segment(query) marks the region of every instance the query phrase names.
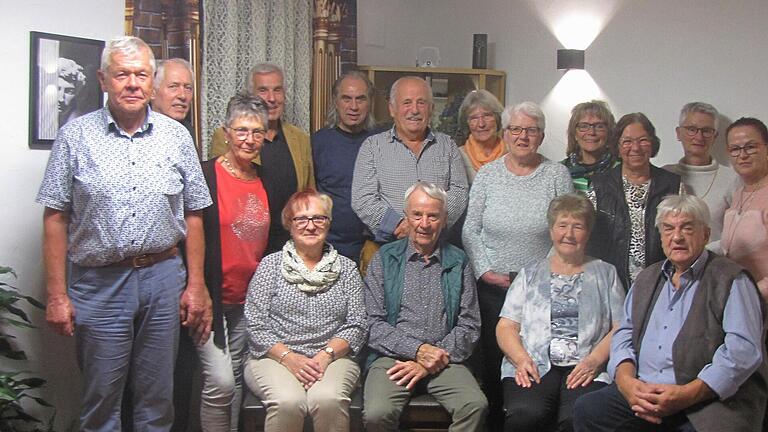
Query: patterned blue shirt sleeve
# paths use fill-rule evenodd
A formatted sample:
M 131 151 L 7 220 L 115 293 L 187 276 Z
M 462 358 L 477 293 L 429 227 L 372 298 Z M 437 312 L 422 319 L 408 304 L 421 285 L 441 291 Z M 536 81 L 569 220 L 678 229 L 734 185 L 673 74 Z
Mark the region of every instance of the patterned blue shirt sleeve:
M 626 297 L 624 305 L 624 315 L 620 322 L 620 326 L 611 338 L 611 345 L 610 356 L 607 369 L 611 379 L 615 381 L 615 374 L 617 366 L 621 363 L 628 360 L 636 364 L 636 355 L 632 340 L 632 330 L 633 326 L 631 309 L 633 293 L 633 289 L 630 289 Z
M 352 208 L 364 224 L 374 233 L 378 234 L 382 220 L 387 212 L 395 212 L 384 201 L 378 191 L 379 187 L 377 169 L 374 158 L 374 149 L 378 147 L 378 140 L 383 139 L 380 134 L 369 137 L 365 140 L 361 147 L 354 167 L 351 197 Z M 389 234 L 394 231 L 393 227 Z
M 71 136 L 74 129 L 70 123 L 60 129 L 54 142 L 40 189 L 36 198 L 36 202 L 47 207 L 57 210 L 66 211 L 70 209 L 72 197 L 72 164 L 71 155 L 73 151 L 71 147 L 73 141 Z
M 461 154 L 456 145 L 450 137 L 440 135 L 450 141 L 446 144 L 451 148 L 450 159 L 450 167 L 449 172 L 450 177 L 448 190 L 446 190 L 448 198 L 447 206 L 448 212 L 448 227 L 452 227 L 458 220 L 464 212 L 467 207 L 468 199 L 468 190 L 469 190 L 465 166 Z
M 762 361 L 762 323 L 761 302 L 755 286 L 744 273 L 734 280 L 725 308 L 723 319 L 723 329 L 725 333 L 724 343 L 716 350 L 711 363 L 705 366 L 697 376 L 703 381 L 723 400 L 735 394 L 739 388 L 757 369 Z
M 472 353 L 478 341 L 480 332 L 480 318 L 475 279 L 469 264 L 465 269 L 463 275 L 463 288 L 460 300 L 459 308 L 459 314 L 454 328 L 440 341 L 435 345 L 448 351 L 451 363 L 461 363 L 468 359 Z
M 191 211 L 200 210 L 211 205 L 212 201 L 207 185 L 203 176 L 199 160 L 191 137 L 189 133 L 183 126 L 179 125 L 181 129 L 179 132 L 180 138 L 180 151 L 179 170 L 182 176 L 185 186 L 183 191 L 185 211 Z
M 365 302 L 370 333 L 368 344 L 374 350 L 386 356 L 395 358 L 413 360 L 422 341 L 409 335 L 400 329 L 388 323 L 383 284 L 383 269 L 380 255 L 376 253 L 368 268 L 365 279 Z

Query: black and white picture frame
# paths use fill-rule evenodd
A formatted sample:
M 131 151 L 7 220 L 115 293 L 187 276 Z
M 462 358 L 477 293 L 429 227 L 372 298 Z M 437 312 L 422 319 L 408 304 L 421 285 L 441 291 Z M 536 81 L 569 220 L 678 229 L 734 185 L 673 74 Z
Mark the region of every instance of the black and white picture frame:
M 97 77 L 104 41 L 52 34 L 32 31 L 30 35 L 31 48 L 30 63 L 30 147 L 50 148 L 60 127 L 69 121 L 103 106 L 104 98 Z

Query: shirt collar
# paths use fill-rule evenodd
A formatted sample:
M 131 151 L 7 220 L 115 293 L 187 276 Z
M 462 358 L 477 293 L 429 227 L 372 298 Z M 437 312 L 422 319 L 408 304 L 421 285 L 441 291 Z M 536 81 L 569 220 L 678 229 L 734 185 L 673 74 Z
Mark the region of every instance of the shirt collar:
M 709 252 L 705 249 L 694 262 L 680 277 L 689 280 L 696 280 L 702 275 L 705 265 L 708 259 Z M 674 265 L 667 258 L 663 264 L 662 269 L 665 275 L 669 279 L 671 279 L 675 271 Z
M 107 105 L 102 109 L 104 123 L 106 130 L 118 131 L 122 134 L 128 135 L 119 126 L 109 110 L 109 106 Z M 134 134 L 142 134 L 148 132 L 153 126 L 156 120 L 157 113 L 156 115 L 149 105 L 147 105 L 146 110 L 147 110 L 143 124 Z
M 435 136 L 433 132 L 430 127 L 427 127 L 426 133 L 423 142 L 431 142 L 435 140 Z M 389 132 L 390 135 L 389 140 L 390 142 L 394 141 L 403 142 L 397 135 L 395 126 L 393 125 Z
M 409 239 L 407 250 L 406 248 L 406 254 L 408 261 L 417 261 L 423 263 L 427 262 L 428 264 L 440 262 L 440 249 L 439 244 L 435 249 L 431 255 L 427 256 L 427 261 L 424 260 L 424 255 L 420 254 L 415 248 Z

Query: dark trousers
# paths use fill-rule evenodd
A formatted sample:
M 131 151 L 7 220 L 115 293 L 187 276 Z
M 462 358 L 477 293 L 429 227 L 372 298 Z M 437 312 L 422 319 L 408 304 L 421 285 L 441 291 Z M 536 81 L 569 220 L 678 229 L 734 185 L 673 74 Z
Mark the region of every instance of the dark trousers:
M 565 367 L 551 366 L 550 370 L 542 377 L 539 384 L 533 383 L 531 387 L 525 388 L 518 386 L 513 377 L 503 379 L 504 399 L 504 408 L 506 413 L 504 429 L 507 432 L 541 432 L 546 431 L 569 432 L 573 430 L 572 422 L 573 408 L 575 401 L 581 396 L 605 387 L 605 383 L 594 381 L 585 387 L 578 387 L 574 389 L 567 389 L 565 380 L 574 367 Z
M 656 425 L 636 417 L 616 385 L 612 384 L 602 389 L 583 396 L 577 401 L 574 408 L 573 424 L 575 432 L 696 432 L 694 428 L 683 413 L 664 418 L 662 425 Z
M 479 279 L 477 283 L 478 299 L 481 318 L 480 356 L 482 388 L 488 401 L 489 409 L 487 424 L 489 431 L 500 431 L 504 421 L 503 409 L 503 395 L 501 382 L 500 369 L 503 355 L 496 341 L 496 326 L 499 320 L 499 315 L 507 293 L 507 289 L 487 284 Z

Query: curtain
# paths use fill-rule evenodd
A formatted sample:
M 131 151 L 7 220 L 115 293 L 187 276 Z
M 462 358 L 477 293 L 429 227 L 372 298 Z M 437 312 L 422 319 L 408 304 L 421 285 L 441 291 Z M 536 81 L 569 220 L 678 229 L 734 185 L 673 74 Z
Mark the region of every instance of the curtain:
M 202 0 L 203 15 L 202 96 L 201 100 L 203 148 L 208 149 L 210 138 L 216 128 L 222 125 L 225 117 L 227 101 L 237 92 L 246 90 L 249 69 L 259 62 L 273 62 L 284 69 L 286 98 L 283 118 L 305 130 L 309 130 L 310 116 L 310 89 L 312 62 L 312 0 Z

